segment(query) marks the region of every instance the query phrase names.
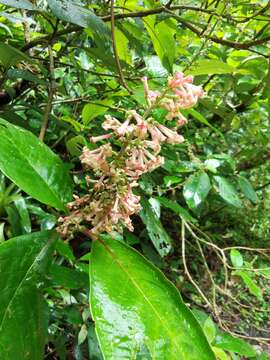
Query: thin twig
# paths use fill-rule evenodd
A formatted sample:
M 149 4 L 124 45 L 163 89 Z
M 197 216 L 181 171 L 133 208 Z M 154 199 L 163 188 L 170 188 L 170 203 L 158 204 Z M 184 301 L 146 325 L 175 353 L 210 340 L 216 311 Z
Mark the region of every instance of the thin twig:
M 119 79 L 120 82 L 122 86 L 126 88 L 126 89 L 131 95 L 132 91 L 129 88 L 125 80 L 123 72 L 121 66 L 120 60 L 118 54 L 116 43 L 115 32 L 115 24 L 114 5 L 114 0 L 111 0 L 111 32 L 113 49 L 115 60 L 116 66 L 118 71 Z
M 49 44 L 48 47 L 49 58 L 50 62 L 49 65 L 49 69 L 50 79 L 48 89 L 48 100 L 45 111 L 43 121 L 40 132 L 39 137 L 40 140 L 43 141 L 48 127 L 49 119 L 51 113 L 53 100 L 56 85 L 55 81 L 54 66 L 54 59 L 51 44 Z
M 201 296 L 209 308 L 212 309 L 212 305 L 206 297 L 200 288 L 197 284 L 193 279 L 188 269 L 186 261 L 185 248 L 185 240 L 186 242 L 185 235 L 185 223 L 183 219 L 182 221 L 181 233 L 182 249 L 182 258 L 184 269 L 185 272 L 189 280 L 193 285 Z

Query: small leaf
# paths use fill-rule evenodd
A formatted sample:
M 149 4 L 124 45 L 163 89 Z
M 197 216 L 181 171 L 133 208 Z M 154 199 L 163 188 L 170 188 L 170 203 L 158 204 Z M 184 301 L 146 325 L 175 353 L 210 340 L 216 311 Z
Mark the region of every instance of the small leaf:
M 195 208 L 203 202 L 207 196 L 211 188 L 211 185 L 209 177 L 205 172 L 200 172 L 196 174 L 191 176 L 188 180 L 186 184 L 184 185 L 183 194 L 188 205 L 191 209 Z
M 72 188 L 71 181 L 66 168 L 59 157 L 55 154 L 33 134 L 28 131 L 11 124 L 4 120 L 0 119 L 0 135 L 1 139 L 0 146 L 0 170 L 8 177 L 19 187 L 34 198 L 41 202 L 61 210 L 65 210 L 65 204 L 72 200 Z
M 257 285 L 254 280 L 250 277 L 246 271 L 241 270 L 233 272 L 235 273 L 233 274 L 236 275 L 240 276 L 249 290 L 250 293 L 255 296 L 258 300 L 262 301 L 263 299 L 262 293 L 260 288 Z
M 83 324 L 79 332 L 78 337 L 78 345 L 80 345 L 86 340 L 88 333 L 88 332 L 87 328 L 85 324 Z
M 108 108 L 112 106 L 113 104 L 113 100 L 101 100 L 103 101 L 98 101 L 94 104 L 86 104 L 83 108 L 82 113 L 82 117 L 84 125 L 88 125 L 91 120 L 100 115 L 102 115 L 108 111 Z
M 241 254 L 238 250 L 234 249 L 233 248 L 230 252 L 230 255 L 231 261 L 234 267 L 239 268 L 243 266 L 243 258 Z
M 172 247 L 172 241 L 170 237 L 166 231 L 163 227 L 160 221 L 152 209 L 148 201 L 144 197 L 141 200 L 142 209 L 140 213 L 140 216 L 147 229 L 149 237 L 153 243 L 156 249 L 161 256 L 165 256 L 171 251 Z
M 258 198 L 257 195 L 252 186 L 250 182 L 244 177 L 239 175 L 238 178 L 238 183 L 241 190 L 245 196 L 255 204 L 259 203 L 258 202 Z
M 163 274 L 135 250 L 120 242 L 106 238 L 106 240 L 96 241 L 93 244 L 90 263 L 90 304 L 92 316 L 95 322 L 97 335 L 104 358 L 108 360 L 125 359 L 136 359 L 136 355 L 142 351 L 148 350 L 153 359 L 172 360 L 214 360 L 214 356 L 206 339 L 199 325 L 190 311 L 183 302 L 177 289 L 167 280 Z M 142 359 L 149 359 L 145 355 Z M 123 284 L 119 288 L 118 284 Z
M 214 176 L 214 179 L 218 186 L 218 192 L 221 197 L 228 203 L 236 207 L 240 208 L 242 207 L 242 203 L 238 196 L 236 191 L 234 187 L 229 181 L 229 180 L 223 177 L 218 176 Z
M 236 70 L 235 68 L 222 61 L 218 60 L 211 60 L 205 59 L 203 60 L 197 61 L 188 72 L 191 75 L 200 75 L 221 74 L 227 74 L 235 72 Z

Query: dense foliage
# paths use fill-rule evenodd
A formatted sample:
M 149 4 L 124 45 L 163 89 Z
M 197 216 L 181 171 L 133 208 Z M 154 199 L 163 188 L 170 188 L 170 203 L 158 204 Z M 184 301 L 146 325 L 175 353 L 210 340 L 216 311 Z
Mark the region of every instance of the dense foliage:
M 270 243 L 269 239 L 270 175 L 269 123 L 270 119 L 270 3 L 265 0 L 196 1 L 114 0 L 103 1 L 55 0 L 1 0 L 0 5 L 0 283 L 0 356 L 2 360 L 79 359 L 100 360 L 104 359 L 211 360 L 270 359 L 270 309 Z

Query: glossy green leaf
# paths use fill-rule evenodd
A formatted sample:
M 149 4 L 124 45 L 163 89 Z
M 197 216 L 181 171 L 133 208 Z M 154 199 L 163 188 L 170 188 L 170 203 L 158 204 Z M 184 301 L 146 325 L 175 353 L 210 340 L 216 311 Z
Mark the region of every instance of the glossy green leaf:
M 190 176 L 190 177 L 185 185 L 184 184 L 183 194 L 187 203 L 190 208 L 195 208 L 202 203 L 207 196 L 211 188 L 211 185 L 209 177 L 205 172 L 200 172 Z
M 65 210 L 65 204 L 72 199 L 72 190 L 71 181 L 66 168 L 58 156 L 51 151 L 48 147 L 37 139 L 32 133 L 28 131 L 13 125 L 4 120 L 0 119 L 0 135 L 1 139 L 0 146 L 0 170 L 8 177 L 19 187 L 34 198 L 41 202 L 61 210 Z
M 82 114 L 83 123 L 86 125 L 93 119 L 98 116 L 101 115 L 105 114 L 108 110 L 109 107 L 113 105 L 113 100 L 108 100 L 110 99 L 106 100 L 99 101 L 94 104 L 87 104 L 83 107 Z
M 35 360 L 39 360 L 43 358 L 43 353 L 47 330 L 47 307 L 41 293 L 47 271 L 49 266 L 54 245 L 57 235 L 55 232 L 48 231 L 46 232 L 39 232 L 14 238 L 5 242 L 0 245 L 0 271 L 1 275 L 0 280 L 1 293 L 0 312 L 0 351 L 2 360 L 24 359 Z
M 166 231 L 147 200 L 143 197 L 141 200 L 142 209 L 140 213 L 140 216 L 147 229 L 149 237 L 153 243 L 156 249 L 161 256 L 165 256 L 171 251 L 172 247 L 172 241 L 170 237 Z
M 189 74 L 194 75 L 200 75 L 221 74 L 227 74 L 235 72 L 236 70 L 235 68 L 220 60 L 216 60 L 212 59 L 211 60 L 205 59 L 203 60 L 197 61 L 195 65 L 188 72 Z
M 241 190 L 246 197 L 254 203 L 258 203 L 258 197 L 250 182 L 244 177 L 242 176 L 238 176 L 238 183 Z
M 167 280 L 163 274 L 135 250 L 120 242 L 108 239 L 94 242 L 90 262 L 90 302 L 92 315 L 96 325 L 96 331 L 105 360 L 126 359 L 136 359 L 136 355 L 140 352 L 150 353 L 153 359 L 172 360 L 214 360 L 215 358 L 205 337 L 199 325 L 190 311 L 183 302 L 177 289 Z M 142 359 L 149 358 L 142 355 Z
M 229 180 L 223 177 L 218 176 L 214 176 L 214 179 L 218 186 L 218 192 L 221 197 L 228 203 L 236 207 L 240 208 L 242 207 L 242 203 L 238 196 L 236 191 L 234 187 L 229 181 Z
M 172 72 L 175 54 L 175 41 L 174 37 L 175 31 L 164 22 L 159 22 L 161 23 L 156 24 L 156 16 L 149 16 L 146 18 L 144 18 L 144 24 L 153 44 L 153 46 L 163 66 L 170 72 Z
M 240 355 L 251 357 L 256 355 L 256 351 L 254 349 L 248 342 L 243 340 L 239 338 L 234 337 L 228 333 L 218 331 L 218 332 L 215 339 L 214 346 L 222 349 L 228 351 L 234 352 Z
M 20 218 L 20 222 L 24 233 L 30 233 L 31 231 L 31 222 L 27 207 L 26 203 L 23 197 L 18 198 L 20 199 L 15 200 L 15 202 L 14 203 L 18 211 Z
M 7 44 L 0 42 L 0 63 L 6 68 L 16 64 L 18 62 L 23 61 L 32 62 L 30 58 L 26 55 L 17 49 Z
M 230 258 L 232 263 L 234 267 L 239 268 L 243 266 L 243 261 L 244 263 L 242 255 L 238 250 L 234 249 L 233 248 L 230 252 Z
M 0 3 L 8 6 L 20 9 L 29 10 L 37 10 L 36 6 L 29 1 L 27 0 L 1 0 Z

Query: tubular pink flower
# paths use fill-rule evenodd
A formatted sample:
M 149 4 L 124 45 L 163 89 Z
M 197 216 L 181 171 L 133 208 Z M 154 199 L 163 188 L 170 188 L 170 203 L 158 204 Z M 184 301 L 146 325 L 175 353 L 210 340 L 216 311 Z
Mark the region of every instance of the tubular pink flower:
M 171 144 L 173 144 L 182 143 L 184 140 L 183 136 L 172 130 L 168 128 L 161 124 L 157 124 L 157 126 L 163 134 L 167 137 L 166 141 Z
M 103 123 L 102 124 L 103 129 L 106 130 L 114 130 L 114 131 L 120 127 L 121 125 L 121 123 L 115 118 L 109 115 L 105 115 L 105 119 Z
M 106 144 L 94 150 L 91 150 L 86 147 L 83 148 L 83 151 L 81 156 L 80 157 L 81 163 L 95 170 L 99 170 L 99 169 L 105 172 L 109 171 L 109 166 L 106 160 L 106 158 L 112 155 L 112 149 L 110 144 Z
M 160 97 L 160 93 L 159 91 L 155 91 L 149 90 L 148 81 L 147 77 L 145 76 L 141 78 L 142 83 L 143 81 L 144 89 L 144 95 L 146 100 L 151 104 L 153 104 L 156 100 L 159 95 Z
M 120 136 L 124 136 L 125 134 L 130 133 L 133 131 L 133 126 L 131 125 L 129 125 L 131 119 L 129 116 L 122 125 L 117 129 L 116 128 L 116 133 Z
M 90 137 L 90 141 L 93 143 L 95 143 L 103 140 L 108 139 L 112 137 L 112 136 L 111 132 L 110 134 L 106 134 L 94 137 Z

